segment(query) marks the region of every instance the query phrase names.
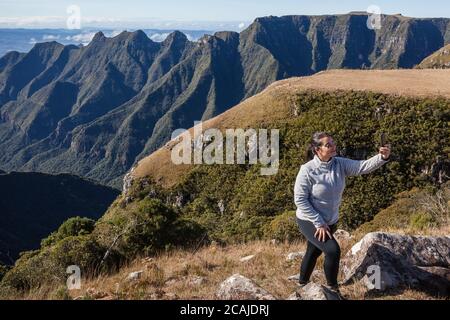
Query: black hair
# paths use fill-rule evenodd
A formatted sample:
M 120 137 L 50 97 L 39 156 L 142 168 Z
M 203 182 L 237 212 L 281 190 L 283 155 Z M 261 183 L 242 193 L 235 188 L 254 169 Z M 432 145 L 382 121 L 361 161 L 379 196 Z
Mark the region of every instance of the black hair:
M 314 133 L 308 145 L 305 156 L 308 161 L 314 158 L 314 156 L 316 153 L 316 148 L 321 147 L 321 141 L 319 140 L 325 137 L 332 137 L 329 133 L 320 131 Z

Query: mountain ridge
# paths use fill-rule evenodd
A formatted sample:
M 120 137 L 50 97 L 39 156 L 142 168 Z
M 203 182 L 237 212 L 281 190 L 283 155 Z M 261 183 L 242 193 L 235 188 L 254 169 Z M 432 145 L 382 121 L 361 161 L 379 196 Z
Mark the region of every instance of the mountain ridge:
M 259 17 L 247 28 L 239 33 L 225 31 L 205 36 L 196 42 L 191 42 L 180 32 L 173 32 L 161 43 L 152 41 L 142 31 L 124 32 L 110 39 L 99 31 L 87 47 L 64 46 L 54 42 L 38 44 L 27 54 L 10 53 L 0 59 L 0 147 L 5 151 L 0 157 L 0 165 L 8 170 L 75 173 L 119 188 L 123 175 L 139 160 L 156 150 L 169 140 L 173 129 L 191 127 L 194 120 L 208 120 L 260 91 L 275 81 L 294 76 L 304 76 L 328 69 L 343 68 L 410 68 L 432 52 L 450 42 L 450 18 L 420 19 L 397 16 L 382 16 L 383 30 L 371 30 L 366 27 L 367 15 L 349 14 L 343 15 Z
M 221 114 L 202 123 L 202 129 L 215 128 L 222 130 L 229 128 L 239 128 L 258 127 L 263 123 L 271 123 L 294 116 L 295 102 L 289 103 L 289 96 L 311 90 L 325 92 L 356 92 L 360 91 L 384 94 L 399 97 L 411 97 L 415 98 L 436 97 L 450 98 L 450 87 L 446 84 L 450 83 L 450 70 L 329 70 L 317 73 L 311 76 L 301 77 L 294 77 L 274 82 L 260 93 L 245 100 Z M 171 161 L 171 148 L 177 142 L 176 139 L 168 142 L 163 146 L 148 156 L 138 161 L 127 174 L 123 186 L 124 194 L 133 180 L 148 176 L 167 188 L 183 179 L 185 173 L 194 167 L 186 164 L 176 165 Z M 193 126 L 188 131 L 193 137 Z
M 417 68 L 422 69 L 446 69 L 450 68 L 450 44 L 441 48 L 429 56 L 424 59 L 417 67 Z

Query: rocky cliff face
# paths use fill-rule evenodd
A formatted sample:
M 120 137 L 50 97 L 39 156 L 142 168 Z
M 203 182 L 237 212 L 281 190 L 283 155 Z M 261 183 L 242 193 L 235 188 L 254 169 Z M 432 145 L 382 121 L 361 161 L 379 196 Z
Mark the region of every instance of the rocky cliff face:
M 244 99 L 258 93 L 274 81 L 293 76 L 309 75 L 322 70 L 338 68 L 410 68 L 437 49 L 450 42 L 450 19 L 416 19 L 399 16 L 382 16 L 382 29 L 372 30 L 367 28 L 367 14 L 348 14 L 342 15 L 266 17 L 257 19 L 245 30 L 239 34 L 234 32 L 219 32 L 212 36 L 205 36 L 196 42 L 190 42 L 182 32 L 173 32 L 163 43 L 153 42 L 142 31 L 124 32 L 113 38 L 107 38 L 99 31 L 87 47 L 67 46 L 52 42 L 38 44 L 27 54 L 11 52 L 0 59 L 0 166 L 7 170 L 38 171 L 53 173 L 70 172 L 120 187 L 122 177 L 136 161 L 154 151 L 168 140 L 174 128 L 190 128 L 195 120 L 208 119 L 223 112 Z

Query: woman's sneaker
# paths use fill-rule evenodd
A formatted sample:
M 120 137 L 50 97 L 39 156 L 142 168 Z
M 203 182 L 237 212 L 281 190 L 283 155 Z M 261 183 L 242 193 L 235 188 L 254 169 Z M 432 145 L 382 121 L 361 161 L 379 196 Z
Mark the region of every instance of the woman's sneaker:
M 338 300 L 347 300 L 341 293 L 338 285 L 331 286 L 327 285 L 325 285 L 325 289 L 326 288 L 332 292 L 333 294 L 337 296 Z

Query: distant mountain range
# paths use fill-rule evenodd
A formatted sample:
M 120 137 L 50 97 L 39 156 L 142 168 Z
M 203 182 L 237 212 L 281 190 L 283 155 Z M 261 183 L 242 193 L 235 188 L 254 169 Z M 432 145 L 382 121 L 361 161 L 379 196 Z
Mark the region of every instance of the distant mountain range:
M 260 92 L 274 81 L 294 76 L 310 75 L 323 70 L 340 68 L 373 69 L 412 68 L 432 53 L 450 42 L 450 18 L 422 19 L 382 15 L 382 29 L 371 30 L 367 26 L 368 14 L 353 13 L 344 15 L 259 17 L 243 32 L 218 32 L 211 36 L 206 35 L 195 42 L 191 41 L 182 32 L 173 32 L 162 42 L 153 42 L 143 31 L 123 32 L 111 39 L 98 32 L 87 46 L 63 45 L 56 42 L 38 43 L 27 53 L 11 52 L 0 58 L 0 167 L 7 170 L 75 173 L 120 188 L 123 174 L 140 159 L 151 153 L 168 141 L 174 128 L 190 128 L 195 120 L 206 120 L 224 112 L 244 99 Z
M 37 43 L 41 42 L 56 41 L 62 44 L 67 45 L 71 44 L 78 45 L 87 45 L 99 29 L 86 28 L 82 29 L 20 29 L 12 28 L 4 29 L 0 28 L 0 58 L 9 51 L 27 52 Z M 154 41 L 163 41 L 167 35 L 174 31 L 174 29 L 143 29 L 147 36 Z M 189 40 L 194 41 L 198 39 L 205 34 L 213 34 L 213 31 L 205 30 L 179 30 L 185 33 Z M 119 34 L 123 30 L 111 29 L 101 29 L 105 36 L 112 37 Z M 128 31 L 134 31 L 137 29 L 128 29 Z
M 0 263 L 11 264 L 18 256 L 19 252 L 39 248 L 41 239 L 48 236 L 51 232 L 56 230 L 66 219 L 76 216 L 86 217 L 96 219 L 100 217 L 118 195 L 119 191 L 72 175 L 63 174 L 57 175 L 51 175 L 40 173 L 26 173 L 16 172 L 6 173 L 0 171 Z

